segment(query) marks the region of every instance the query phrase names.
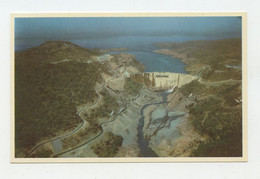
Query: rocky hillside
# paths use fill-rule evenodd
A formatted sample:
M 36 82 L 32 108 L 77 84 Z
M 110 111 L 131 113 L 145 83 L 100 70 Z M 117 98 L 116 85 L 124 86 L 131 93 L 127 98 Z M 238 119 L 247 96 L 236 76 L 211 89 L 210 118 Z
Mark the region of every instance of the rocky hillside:
M 44 43 L 39 46 L 15 54 L 15 153 L 16 157 L 23 157 L 30 153 L 31 149 L 44 141 L 48 141 L 53 138 L 67 134 L 84 124 L 89 123 L 77 132 L 70 136 L 54 142 L 55 145 L 61 142 L 64 143 L 63 150 L 72 148 L 76 146 L 81 142 L 89 138 L 100 131 L 99 117 L 105 120 L 115 111 L 118 111 L 119 105 L 117 100 L 121 95 L 111 96 L 120 91 L 116 90 L 112 91 L 112 88 L 124 87 L 124 78 L 133 72 L 139 72 L 144 69 L 142 64 L 137 61 L 133 56 L 126 54 L 118 54 L 114 55 L 104 54 L 99 50 L 94 50 L 83 48 L 67 41 L 50 41 Z M 51 142 L 46 142 L 29 157 L 50 157 L 50 154 L 56 153 L 61 150 L 59 146 L 57 150 L 51 149 Z M 81 110 L 93 105 L 86 116 L 77 114 Z M 105 89 L 101 90 L 102 86 Z M 112 85 L 108 84 L 110 81 Z
M 93 103 L 97 96 L 95 90 L 96 82 L 102 82 L 101 73 L 108 73 L 107 67 L 97 62 L 89 63 L 83 63 L 87 60 L 98 53 L 94 51 L 80 47 L 69 42 L 57 41 L 53 42 L 46 42 L 41 45 L 22 52 L 15 53 L 15 133 L 16 155 L 19 156 L 19 153 L 24 153 L 39 141 L 56 135 L 62 131 L 70 130 L 79 125 L 81 121 L 76 114 L 76 107 L 85 103 Z
M 187 64 L 187 70 L 191 74 L 195 74 L 201 78 L 183 86 L 179 89 L 180 95 L 178 105 L 183 99 L 192 102 L 184 106 L 185 110 L 189 112 L 188 120 L 195 130 L 194 134 L 201 136 L 198 142 L 191 141 L 187 148 L 176 148 L 172 148 L 172 156 L 176 155 L 180 156 L 188 150 L 194 149 L 187 154 L 191 156 L 210 157 L 237 157 L 242 156 L 242 108 L 243 104 L 242 93 L 242 60 L 241 39 L 223 39 L 225 40 L 205 41 L 196 41 L 180 43 L 163 43 L 157 44 L 161 49 L 155 52 L 171 55 L 175 57 L 180 58 Z M 191 137 L 187 138 L 183 135 L 178 141 L 179 144 L 191 139 Z M 186 127 L 180 127 L 182 133 L 187 133 Z M 189 128 L 193 130 L 190 126 Z
M 222 39 L 224 40 L 202 41 L 194 41 L 179 43 L 161 43 L 155 44 L 162 49 L 156 50 L 154 52 L 161 53 L 171 55 L 175 57 L 183 60 L 183 62 L 187 64 L 186 70 L 191 74 L 195 74 L 199 75 L 204 79 L 208 80 L 217 81 L 228 79 L 234 79 L 241 80 L 242 55 L 241 44 L 241 39 Z

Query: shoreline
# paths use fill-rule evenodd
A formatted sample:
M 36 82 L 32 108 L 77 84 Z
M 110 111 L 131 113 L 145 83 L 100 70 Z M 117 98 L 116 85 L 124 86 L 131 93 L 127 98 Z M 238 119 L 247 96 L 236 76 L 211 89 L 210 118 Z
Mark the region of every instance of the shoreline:
M 187 66 L 191 65 L 187 62 L 190 60 L 194 60 L 191 58 L 187 57 L 187 54 L 185 53 L 178 53 L 180 52 L 170 50 L 165 48 L 163 48 L 159 49 L 153 50 L 154 53 L 162 54 L 166 55 L 171 56 L 174 58 L 181 60 L 185 65 L 185 66 L 184 70 L 188 73 L 186 74 L 190 74 L 191 70 L 187 69 L 190 68 Z
M 187 64 L 183 62 L 180 58 L 177 58 L 168 54 L 158 53 L 154 50 L 153 51 L 152 49 L 148 51 L 144 50 L 132 50 L 113 52 L 108 53 L 111 54 L 119 54 L 123 53 L 133 55 L 137 61 L 141 63 L 146 67 L 144 72 L 164 72 L 181 73 L 188 74 L 188 70 L 187 72 L 186 67 Z M 151 61 L 155 60 L 155 62 L 156 62 L 154 66 L 148 61 L 152 60 Z

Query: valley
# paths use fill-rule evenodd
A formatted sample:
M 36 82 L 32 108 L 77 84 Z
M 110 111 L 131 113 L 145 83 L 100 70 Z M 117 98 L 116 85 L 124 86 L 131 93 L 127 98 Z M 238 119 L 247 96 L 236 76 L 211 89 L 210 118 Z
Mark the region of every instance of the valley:
M 162 43 L 154 44 L 159 48 L 153 52 L 175 57 L 183 61 L 189 74 L 169 72 L 144 72 L 146 66 L 137 60 L 135 56 L 124 52 L 126 48 L 116 48 L 120 53 L 108 53 L 114 50 L 87 49 L 66 41 L 48 41 L 37 47 L 16 53 L 15 58 L 16 72 L 15 76 L 16 82 L 15 94 L 16 98 L 16 124 L 15 128 L 16 136 L 16 157 L 38 158 L 47 157 L 69 158 L 74 157 L 153 157 L 242 156 L 242 100 L 241 61 L 241 46 L 238 39 L 176 43 Z M 231 69 L 230 66 L 237 66 Z

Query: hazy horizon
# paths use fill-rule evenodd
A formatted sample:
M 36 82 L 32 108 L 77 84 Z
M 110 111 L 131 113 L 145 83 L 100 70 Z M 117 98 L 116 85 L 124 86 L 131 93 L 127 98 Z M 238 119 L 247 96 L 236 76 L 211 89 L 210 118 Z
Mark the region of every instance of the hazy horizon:
M 62 17 L 58 18 L 15 18 L 15 39 L 21 39 L 40 38 L 49 39 L 72 38 L 72 39 L 86 37 L 94 37 L 125 36 L 166 36 L 177 35 L 200 36 L 213 36 L 223 38 L 236 38 L 241 37 L 241 18 L 237 17 L 89 17 L 75 18 Z
M 58 18 L 15 18 L 15 33 L 16 51 L 28 49 L 28 48 L 39 45 L 45 41 L 54 40 L 67 40 L 87 48 L 110 48 L 125 47 L 131 49 L 137 49 L 141 48 L 146 49 L 153 43 L 160 42 L 176 42 L 194 40 L 210 40 L 228 38 L 241 38 L 241 17 L 75 17 L 60 17 Z

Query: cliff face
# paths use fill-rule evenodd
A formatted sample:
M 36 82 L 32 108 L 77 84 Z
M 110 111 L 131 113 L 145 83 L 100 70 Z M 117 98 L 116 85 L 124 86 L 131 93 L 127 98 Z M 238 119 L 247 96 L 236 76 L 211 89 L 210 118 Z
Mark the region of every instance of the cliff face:
M 198 77 L 192 75 L 176 73 L 164 72 L 156 72 L 152 73 L 141 73 L 132 75 L 131 78 L 140 83 L 142 83 L 148 87 L 151 87 L 155 89 L 168 89 L 174 86 L 176 86 L 180 87 L 198 78 Z

